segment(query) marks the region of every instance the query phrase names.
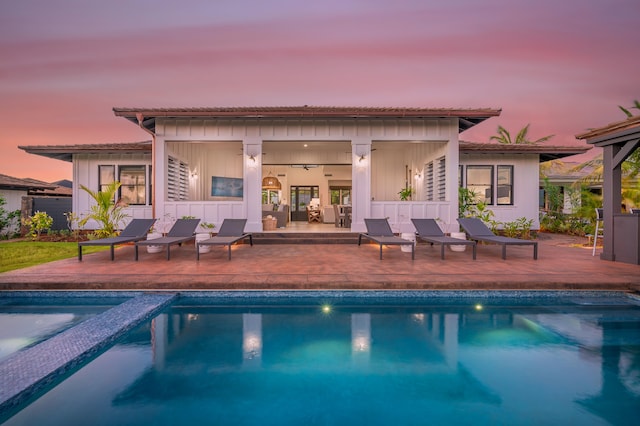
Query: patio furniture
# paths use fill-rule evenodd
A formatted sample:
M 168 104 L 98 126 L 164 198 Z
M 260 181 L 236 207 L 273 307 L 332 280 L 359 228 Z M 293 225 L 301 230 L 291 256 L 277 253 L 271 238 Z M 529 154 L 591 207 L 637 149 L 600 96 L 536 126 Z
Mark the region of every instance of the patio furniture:
M 83 241 L 78 243 L 78 260 L 82 262 L 82 246 L 109 246 L 110 250 L 111 260 L 114 261 L 114 246 L 127 243 L 134 242 L 145 239 L 148 232 L 153 225 L 156 219 L 132 219 L 131 221 L 118 236 L 93 240 Z
M 538 245 L 536 241 L 526 240 L 495 235 L 479 218 L 457 218 L 458 221 L 471 240 L 486 242 L 502 245 L 502 259 L 506 261 L 506 247 L 509 245 L 533 245 L 533 256 L 534 260 L 537 259 L 537 251 Z
M 602 225 L 603 219 L 603 208 L 595 208 L 596 216 L 596 221 L 595 230 L 593 236 L 593 243 L 592 256 L 595 256 L 596 247 L 598 238 L 602 238 L 604 237 Z
M 435 219 L 412 219 L 411 220 L 417 230 L 416 234 L 418 238 L 433 245 L 434 244 L 441 244 L 441 259 L 445 260 L 445 247 L 455 245 L 468 245 L 472 246 L 472 256 L 473 260 L 476 260 L 476 255 L 477 241 L 464 240 L 448 236 L 440 229 Z
M 248 238 L 251 246 L 253 246 L 252 233 L 244 233 L 244 228 L 248 219 L 225 219 L 222 224 L 218 233 L 214 236 L 210 238 L 196 243 L 196 247 L 197 261 L 200 257 L 200 246 L 217 245 L 228 246 L 228 259 L 231 260 L 231 245 L 241 240 Z
M 333 207 L 334 213 L 334 221 L 335 227 L 343 227 L 345 223 L 346 216 L 343 210 L 341 211 L 340 207 L 334 203 Z
M 138 246 L 147 246 L 151 245 L 156 246 L 166 246 L 167 250 L 167 260 L 170 260 L 170 245 L 180 245 L 185 242 L 195 239 L 195 231 L 201 219 L 178 219 L 174 224 L 166 236 L 150 240 L 137 241 L 135 244 L 135 260 L 138 261 Z
M 312 223 L 315 222 L 320 223 L 321 221 L 321 216 L 319 208 L 315 208 L 307 205 L 307 209 L 308 223 Z
M 367 233 L 360 233 L 358 239 L 358 246 L 360 246 L 363 237 L 368 239 L 380 245 L 380 259 L 382 259 L 382 249 L 383 245 L 411 245 L 412 260 L 415 260 L 415 243 L 412 241 L 403 239 L 395 235 L 391 229 L 387 219 L 382 219 L 366 218 L 364 219 L 367 230 Z

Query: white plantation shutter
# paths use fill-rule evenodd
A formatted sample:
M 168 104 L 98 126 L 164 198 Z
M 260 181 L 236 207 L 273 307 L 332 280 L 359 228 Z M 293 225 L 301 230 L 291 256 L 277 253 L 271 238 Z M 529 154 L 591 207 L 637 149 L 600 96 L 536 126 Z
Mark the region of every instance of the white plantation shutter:
M 437 191 L 438 201 L 446 201 L 446 164 L 445 157 L 440 157 L 442 158 L 437 159 Z
M 169 201 L 184 201 L 188 200 L 189 169 L 188 164 L 173 157 L 169 156 L 168 158 L 167 185 L 167 197 Z

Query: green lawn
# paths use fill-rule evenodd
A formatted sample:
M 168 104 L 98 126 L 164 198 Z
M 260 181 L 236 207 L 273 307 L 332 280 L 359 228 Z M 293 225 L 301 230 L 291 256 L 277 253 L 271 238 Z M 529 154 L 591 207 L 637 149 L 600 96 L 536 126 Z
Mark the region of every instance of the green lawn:
M 27 241 L 2 241 L 0 244 L 0 272 L 4 272 L 23 268 L 66 258 L 76 257 L 78 254 L 78 246 L 77 242 L 49 242 Z M 110 249 L 108 247 L 100 247 L 89 246 L 83 248 L 83 254 L 87 254 Z

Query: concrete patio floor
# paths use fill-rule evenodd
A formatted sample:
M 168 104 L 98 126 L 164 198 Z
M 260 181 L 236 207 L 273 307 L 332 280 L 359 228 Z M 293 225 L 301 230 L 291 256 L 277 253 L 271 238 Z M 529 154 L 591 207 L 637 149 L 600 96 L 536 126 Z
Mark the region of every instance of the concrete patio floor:
M 539 234 L 539 260 L 533 260 L 531 246 L 513 246 L 507 248 L 507 260 L 501 260 L 501 247 L 494 245 L 478 245 L 477 261 L 472 260 L 470 250 L 455 253 L 447 249 L 445 261 L 440 259 L 440 247 L 422 243 L 417 245 L 415 260 L 396 245 L 383 249 L 383 259 L 379 260 L 379 246 L 372 244 L 323 244 L 237 245 L 233 247 L 231 261 L 227 260 L 227 248 L 214 247 L 197 262 L 193 244 L 171 247 L 171 260 L 166 261 L 166 253 L 149 254 L 141 248 L 139 261 L 134 261 L 134 250 L 131 245 L 116 249 L 115 262 L 110 260 L 108 251 L 85 255 L 82 262 L 73 258 L 0 274 L 0 290 L 185 290 L 317 289 L 455 289 L 568 290 L 607 290 L 640 291 L 640 266 L 601 260 L 597 254 L 593 258 L 584 238 L 545 234 Z

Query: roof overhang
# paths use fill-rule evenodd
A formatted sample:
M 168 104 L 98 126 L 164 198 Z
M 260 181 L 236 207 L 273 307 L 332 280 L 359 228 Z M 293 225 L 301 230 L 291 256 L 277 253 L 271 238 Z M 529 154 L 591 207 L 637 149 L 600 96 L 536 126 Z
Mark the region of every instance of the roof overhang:
M 601 147 L 623 142 L 628 140 L 634 138 L 635 134 L 640 136 L 640 116 L 634 116 L 623 121 L 612 123 L 600 128 L 589 130 L 591 131 L 585 133 L 576 135 L 576 139 L 584 139 L 589 144 Z
M 123 117 L 139 126 L 154 132 L 156 118 L 191 118 L 196 119 L 215 118 L 238 119 L 291 118 L 307 119 L 316 118 L 326 119 L 335 118 L 367 119 L 378 118 L 458 118 L 460 133 L 491 117 L 500 116 L 501 109 L 482 108 L 478 109 L 419 108 L 389 108 L 367 107 L 334 107 L 308 106 L 279 107 L 227 107 L 191 108 L 113 108 L 114 114 L 119 117 Z
M 89 144 L 65 145 L 22 146 L 17 147 L 28 153 L 64 161 L 71 162 L 74 154 L 88 154 L 111 153 L 115 152 L 120 153 L 142 153 L 151 152 L 151 141 L 141 141 L 143 142 L 123 143 Z
M 459 141 L 459 153 L 474 154 L 532 154 L 539 155 L 539 161 L 543 162 L 585 153 L 593 147 L 588 146 L 558 146 L 542 145 L 486 143 L 480 143 L 464 141 Z

